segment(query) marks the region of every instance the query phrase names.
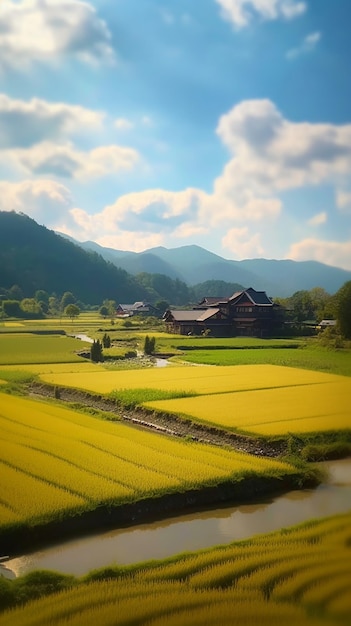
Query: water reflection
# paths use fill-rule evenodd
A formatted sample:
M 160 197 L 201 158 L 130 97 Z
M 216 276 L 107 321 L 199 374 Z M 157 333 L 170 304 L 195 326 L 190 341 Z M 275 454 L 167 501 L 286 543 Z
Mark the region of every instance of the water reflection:
M 125 529 L 121 529 L 72 541 L 8 561 L 6 565 L 18 576 L 34 569 L 52 569 L 77 575 L 82 575 L 93 569 L 113 564 L 126 564 L 153 559 L 161 559 L 171 555 L 186 551 L 193 551 L 290 526 L 312 518 L 323 517 L 351 510 L 351 459 L 325 464 L 329 471 L 329 482 L 313 490 L 293 491 L 265 502 L 218 509 L 191 514 Z

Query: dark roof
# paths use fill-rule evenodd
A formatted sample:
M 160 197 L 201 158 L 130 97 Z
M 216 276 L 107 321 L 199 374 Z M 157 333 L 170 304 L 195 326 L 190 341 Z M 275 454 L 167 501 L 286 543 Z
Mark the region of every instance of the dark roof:
M 240 300 L 244 297 L 248 298 L 253 304 L 263 306 L 273 306 L 273 301 L 267 296 L 266 292 L 262 291 L 257 291 L 251 287 L 243 291 L 234 293 L 229 300 L 232 304 L 233 303 Z
M 199 316 L 199 311 L 197 310 L 170 310 L 165 313 L 164 317 L 167 317 L 172 316 L 174 320 L 179 322 L 184 321 L 196 321 Z
M 205 310 L 169 310 L 164 314 L 163 318 L 166 319 L 173 317 L 174 321 L 181 322 L 203 322 L 210 318 L 215 316 L 220 310 L 219 308 L 209 308 Z
M 209 305 L 213 305 L 219 303 L 224 303 L 228 302 L 228 298 L 222 297 L 215 297 L 211 296 L 209 297 L 205 297 L 197 304 L 201 305 L 205 304 Z

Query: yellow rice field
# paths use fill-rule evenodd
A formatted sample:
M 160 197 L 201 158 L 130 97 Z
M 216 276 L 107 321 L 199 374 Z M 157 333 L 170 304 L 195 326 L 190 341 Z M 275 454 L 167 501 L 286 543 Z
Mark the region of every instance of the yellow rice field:
M 186 490 L 242 477 L 246 474 L 284 475 L 293 472 L 292 467 L 287 464 L 199 444 L 177 440 L 157 434 L 150 433 L 119 423 L 100 420 L 54 404 L 0 393 L 0 527 L 15 520 L 33 524 L 66 514 L 94 508 L 101 503 L 117 505 L 164 493 Z
M 161 562 L 142 565 L 131 571 L 126 568 L 114 577 L 110 568 L 105 580 L 93 580 L 31 603 L 0 616 L 0 626 L 11 624 L 18 626 L 96 626 L 119 626 L 130 624 L 137 626 L 283 626 L 349 626 L 351 609 L 351 514 L 346 514 L 245 541 L 231 544 Z
M 191 397 L 145 402 L 144 406 L 159 411 L 179 414 L 221 427 L 262 435 L 285 435 L 289 433 L 304 433 L 351 428 L 351 411 L 350 407 L 351 381 L 346 377 L 301 369 L 271 365 L 241 365 L 233 366 L 178 367 L 132 371 L 59 372 L 40 374 L 43 380 L 52 384 L 75 387 L 98 393 L 108 393 L 124 389 L 150 388 L 155 389 L 193 392 L 195 397 Z
M 222 393 L 227 392 L 302 385 L 320 385 L 326 383 L 339 381 L 340 377 L 336 375 L 288 367 L 261 364 L 257 365 L 217 366 L 155 368 L 135 370 L 88 372 L 78 372 L 73 375 L 58 372 L 53 374 L 43 373 L 40 378 L 46 382 L 57 385 L 73 387 L 99 393 L 108 393 L 120 389 L 152 388 L 156 389 L 194 391 L 199 394 Z
M 231 429 L 235 429 L 261 435 L 282 435 L 290 433 L 304 433 L 351 428 L 351 416 L 350 399 L 351 385 L 347 378 L 334 376 L 334 382 L 327 382 L 323 384 L 310 384 L 270 389 L 261 389 L 231 393 L 156 401 L 145 403 L 148 407 L 161 411 L 185 415 L 201 421 Z

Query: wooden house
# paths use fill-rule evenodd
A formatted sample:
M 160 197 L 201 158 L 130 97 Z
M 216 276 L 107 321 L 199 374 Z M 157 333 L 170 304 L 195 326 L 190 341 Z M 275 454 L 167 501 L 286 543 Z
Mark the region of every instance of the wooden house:
M 119 317 L 128 317 L 136 315 L 153 316 L 159 315 L 159 313 L 155 307 L 149 303 L 141 301 L 138 301 L 132 304 L 119 304 L 116 309 L 116 315 Z
M 238 336 L 268 337 L 277 333 L 283 327 L 283 312 L 281 307 L 273 302 L 264 291 L 257 291 L 251 288 L 234 293 L 230 298 L 205 298 L 191 310 L 167 310 L 163 317 L 168 332 L 184 335 L 191 334 L 195 335 L 208 334 L 219 337 Z

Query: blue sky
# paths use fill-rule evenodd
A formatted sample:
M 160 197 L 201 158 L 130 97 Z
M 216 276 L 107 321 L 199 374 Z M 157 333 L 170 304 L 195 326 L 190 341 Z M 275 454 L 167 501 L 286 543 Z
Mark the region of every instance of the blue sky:
M 92 240 L 113 249 L 141 251 L 157 246 L 172 248 L 196 243 L 228 259 L 263 258 L 314 260 L 351 270 L 351 41 L 349 35 L 351 8 L 350 0 L 142 0 L 3 0 L 0 6 L 0 210 L 21 211 L 48 227 L 68 234 L 81 241 Z

